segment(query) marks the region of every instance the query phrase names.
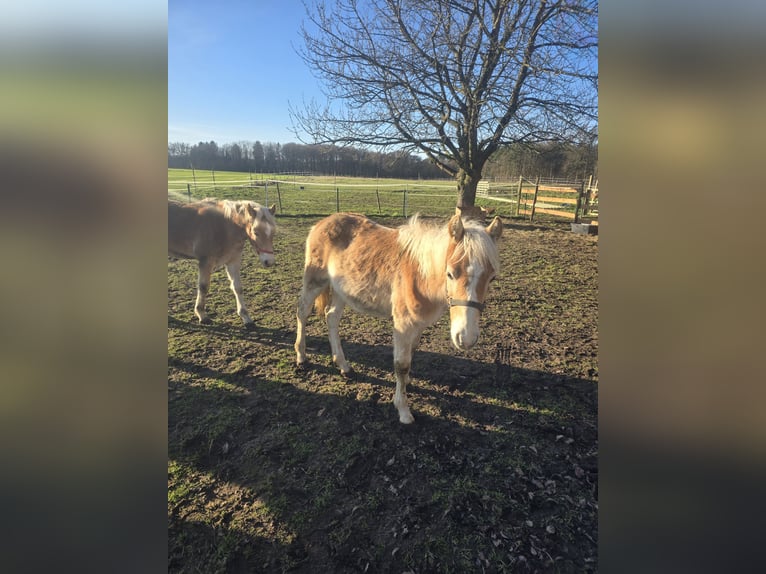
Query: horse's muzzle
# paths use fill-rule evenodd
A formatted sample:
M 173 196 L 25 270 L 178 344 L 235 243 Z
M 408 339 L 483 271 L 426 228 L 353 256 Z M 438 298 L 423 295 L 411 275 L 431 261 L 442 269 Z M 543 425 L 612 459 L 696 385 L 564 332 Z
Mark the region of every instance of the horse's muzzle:
M 470 335 L 462 331 L 456 333 L 452 336 L 452 340 L 453 344 L 457 349 L 462 350 L 469 350 L 475 346 L 479 338 L 478 333 L 474 335 Z
M 275 265 L 275 259 L 273 254 L 268 254 L 261 252 L 259 255 L 259 259 L 261 263 L 264 267 L 270 267 Z

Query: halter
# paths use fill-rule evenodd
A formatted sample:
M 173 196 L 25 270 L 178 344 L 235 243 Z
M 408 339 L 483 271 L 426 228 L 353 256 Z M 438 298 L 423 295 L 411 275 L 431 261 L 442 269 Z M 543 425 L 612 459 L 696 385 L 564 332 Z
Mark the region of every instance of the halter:
M 449 296 L 445 285 L 445 293 L 449 307 L 458 306 L 464 306 L 473 308 L 477 309 L 481 313 L 485 309 L 485 304 L 477 301 L 469 300 L 464 300 L 454 299 Z
M 274 255 L 274 252 L 270 250 L 260 248 L 255 240 L 251 239 L 248 234 L 247 238 L 255 250 L 257 254 L 269 254 Z
M 448 296 L 447 299 L 450 307 L 455 306 L 463 306 L 475 308 L 481 312 L 485 309 L 485 304 L 476 301 L 468 300 L 463 300 L 453 299 Z

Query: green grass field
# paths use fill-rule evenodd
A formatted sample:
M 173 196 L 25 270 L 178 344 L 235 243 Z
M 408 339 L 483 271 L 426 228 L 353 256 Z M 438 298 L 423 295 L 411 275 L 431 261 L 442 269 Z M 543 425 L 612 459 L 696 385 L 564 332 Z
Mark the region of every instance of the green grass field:
M 297 175 L 255 174 L 243 172 L 213 172 L 208 170 L 168 169 L 168 194 L 178 199 L 185 200 L 213 197 L 228 199 L 250 199 L 263 204 L 276 204 L 280 215 L 325 215 L 339 211 L 351 211 L 373 216 L 409 216 L 419 212 L 425 215 L 443 216 L 453 214 L 457 198 L 457 187 L 453 180 L 419 180 Z M 516 214 L 517 182 L 492 182 L 491 198 L 476 197 L 476 205 L 495 209 L 495 213 L 504 217 L 512 217 Z M 546 190 L 539 194 L 547 200 L 540 202 L 540 207 L 573 212 L 573 194 Z M 524 180 L 524 200 L 531 203 L 535 184 Z M 560 197 L 566 202 L 561 205 L 552 204 L 550 199 Z M 597 211 L 587 215 L 591 219 L 597 219 Z M 547 217 L 540 211 L 535 217 Z
M 456 183 L 451 180 L 419 180 L 363 178 L 349 177 L 252 174 L 241 172 L 218 172 L 184 169 L 168 169 L 168 193 L 180 199 L 200 199 L 206 197 L 214 197 L 230 199 L 251 199 L 263 204 L 277 204 L 278 215 L 321 215 L 341 211 L 350 211 L 379 216 L 409 216 L 417 212 L 427 215 L 445 216 L 454 213 L 457 197 Z M 513 204 L 478 198 L 476 204 L 486 207 L 494 207 L 499 214 L 510 217 L 512 213 Z

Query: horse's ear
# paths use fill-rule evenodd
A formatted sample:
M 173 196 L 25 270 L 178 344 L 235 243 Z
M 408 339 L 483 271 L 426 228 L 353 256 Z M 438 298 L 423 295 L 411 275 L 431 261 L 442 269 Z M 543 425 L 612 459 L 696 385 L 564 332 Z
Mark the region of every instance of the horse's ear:
M 273 216 L 274 215 L 276 214 L 276 204 L 272 204 L 269 208 L 269 210 Z
M 451 236 L 456 243 L 462 240 L 464 233 L 464 227 L 460 215 L 456 214 L 449 220 L 448 225 L 448 229 Z
M 502 221 L 499 216 L 495 216 L 492 222 L 486 229 L 486 231 L 492 239 L 496 242 L 500 237 L 502 233 L 503 229 L 503 225 Z

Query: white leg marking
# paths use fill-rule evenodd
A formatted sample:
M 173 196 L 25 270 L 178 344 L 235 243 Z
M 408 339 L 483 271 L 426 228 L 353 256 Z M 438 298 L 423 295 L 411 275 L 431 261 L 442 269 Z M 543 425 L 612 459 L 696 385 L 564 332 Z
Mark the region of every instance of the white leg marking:
M 197 294 L 194 311 L 199 320 L 200 323 L 206 323 L 210 321 L 205 310 L 207 293 L 209 289 L 211 272 L 211 266 L 206 262 L 200 262 L 199 265 L 198 281 L 197 286 Z
M 394 367 L 396 382 L 396 388 L 393 399 L 393 402 L 398 412 L 400 422 L 404 424 L 410 424 L 414 422 L 414 418 L 409 408 L 407 399 L 406 388 L 411 379 L 410 374 L 411 361 L 414 348 L 421 333 L 409 334 L 403 333 L 395 328 L 393 340 L 394 342 Z

